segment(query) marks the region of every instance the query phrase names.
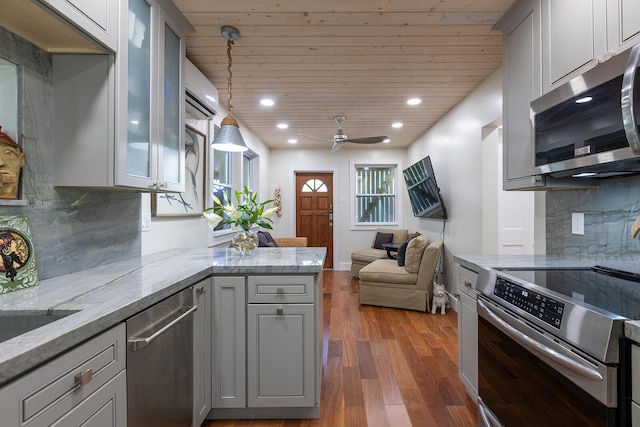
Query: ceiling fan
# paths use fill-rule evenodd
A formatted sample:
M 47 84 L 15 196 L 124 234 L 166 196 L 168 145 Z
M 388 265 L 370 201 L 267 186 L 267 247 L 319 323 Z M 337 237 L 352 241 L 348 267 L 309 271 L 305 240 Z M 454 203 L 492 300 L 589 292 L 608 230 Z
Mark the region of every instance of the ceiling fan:
M 373 144 L 382 142 L 390 140 L 388 136 L 377 136 L 357 138 L 348 138 L 342 129 L 342 125 L 346 119 L 344 116 L 335 116 L 334 119 L 338 125 L 338 129 L 336 133 L 333 137 L 333 139 L 326 139 L 307 136 L 306 137 L 320 140 L 333 142 L 333 146 L 330 152 L 334 152 L 340 149 L 344 143 Z

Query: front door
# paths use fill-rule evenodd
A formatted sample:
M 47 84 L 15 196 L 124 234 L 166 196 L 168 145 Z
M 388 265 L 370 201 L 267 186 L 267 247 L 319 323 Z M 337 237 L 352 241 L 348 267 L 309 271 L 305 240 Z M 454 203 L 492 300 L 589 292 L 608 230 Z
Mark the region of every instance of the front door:
M 325 247 L 327 251 L 324 268 L 333 269 L 333 173 L 316 173 L 296 172 L 296 235 L 308 237 L 308 247 Z

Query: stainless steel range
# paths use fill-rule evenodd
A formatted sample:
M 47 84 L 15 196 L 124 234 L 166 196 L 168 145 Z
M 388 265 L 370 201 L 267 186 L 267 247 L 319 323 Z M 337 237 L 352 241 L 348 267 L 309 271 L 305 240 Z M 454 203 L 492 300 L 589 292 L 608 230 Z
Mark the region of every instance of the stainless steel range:
M 624 426 L 629 424 L 628 343 L 623 334 L 624 320 L 640 318 L 640 275 L 623 271 L 616 265 L 589 269 L 553 270 L 506 270 L 482 269 L 478 279 L 478 316 L 479 426 Z

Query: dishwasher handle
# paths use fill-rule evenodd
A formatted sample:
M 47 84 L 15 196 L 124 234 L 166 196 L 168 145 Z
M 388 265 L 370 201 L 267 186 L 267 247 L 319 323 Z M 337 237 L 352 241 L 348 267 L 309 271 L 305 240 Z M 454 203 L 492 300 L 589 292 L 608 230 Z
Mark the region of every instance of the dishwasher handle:
M 167 331 L 179 323 L 197 310 L 198 306 L 192 306 L 187 310 L 179 316 L 163 327 L 151 335 L 147 337 L 141 338 L 135 338 L 127 340 L 130 351 L 135 352 L 147 346 L 154 340 Z

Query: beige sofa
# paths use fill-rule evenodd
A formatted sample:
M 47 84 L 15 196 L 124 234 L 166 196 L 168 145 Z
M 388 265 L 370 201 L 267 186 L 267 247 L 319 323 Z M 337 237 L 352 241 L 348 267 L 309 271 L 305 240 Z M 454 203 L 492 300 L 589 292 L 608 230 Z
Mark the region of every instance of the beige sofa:
M 404 229 L 387 229 L 379 228 L 375 234 L 370 248 L 363 249 L 352 252 L 351 257 L 351 276 L 358 279 L 361 268 L 378 259 L 388 259 L 387 252 L 385 249 L 378 249 L 374 248 L 375 239 L 377 232 L 384 233 L 389 233 L 393 234 L 393 238 L 392 243 L 397 244 L 401 244 L 408 240 L 409 236 L 408 230 Z
M 442 242 L 438 241 L 429 244 L 427 238 L 421 235 L 410 240 L 406 251 L 405 266 L 399 266 L 397 261 L 393 259 L 378 259 L 361 268 L 360 273 L 359 300 L 360 304 L 400 308 L 427 312 L 433 291 L 433 277 L 442 249 Z

